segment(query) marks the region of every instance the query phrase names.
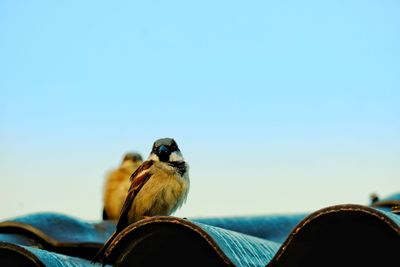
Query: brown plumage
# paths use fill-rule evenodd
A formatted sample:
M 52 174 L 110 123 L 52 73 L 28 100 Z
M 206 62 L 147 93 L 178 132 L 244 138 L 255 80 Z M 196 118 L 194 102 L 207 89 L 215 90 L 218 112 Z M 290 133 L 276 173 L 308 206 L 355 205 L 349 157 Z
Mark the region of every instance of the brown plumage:
M 114 220 L 118 219 L 129 189 L 130 185 L 130 178 L 133 172 L 141 165 L 142 161 L 142 157 L 137 153 L 127 153 L 122 161 L 120 166 L 115 170 L 109 173 L 105 181 L 103 198 L 104 204 L 103 215 L 103 219 Z
M 148 159 L 142 163 L 138 169 L 131 175 L 131 184 L 117 223 L 116 231 L 97 254 L 94 261 L 99 261 L 105 264 L 107 257 L 106 253 L 108 248 L 116 236 L 125 228 L 131 224 L 149 216 L 164 215 L 169 215 L 176 211 L 185 201 L 188 193 L 189 187 L 188 165 L 184 160 L 180 151 L 175 141 L 169 138 L 164 138 L 156 141 Z

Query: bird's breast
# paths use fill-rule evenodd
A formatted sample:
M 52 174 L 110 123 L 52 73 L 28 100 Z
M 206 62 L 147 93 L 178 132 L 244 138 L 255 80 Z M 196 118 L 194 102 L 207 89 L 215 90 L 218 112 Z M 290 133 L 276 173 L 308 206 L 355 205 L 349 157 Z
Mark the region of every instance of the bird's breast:
M 131 210 L 127 216 L 134 222 L 143 218 L 143 216 L 169 215 L 182 205 L 186 199 L 189 187 L 189 180 L 176 173 L 172 174 L 164 171 L 162 172 L 154 172 L 150 178 L 138 193 L 134 200 Z

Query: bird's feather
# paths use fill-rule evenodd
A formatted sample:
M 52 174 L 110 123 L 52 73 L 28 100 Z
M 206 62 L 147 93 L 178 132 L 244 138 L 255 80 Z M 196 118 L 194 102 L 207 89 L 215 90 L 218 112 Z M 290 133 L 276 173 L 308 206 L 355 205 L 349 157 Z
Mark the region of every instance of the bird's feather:
M 153 165 L 154 161 L 152 160 L 148 160 L 143 163 L 132 175 L 130 179 L 131 181 L 131 185 L 129 189 L 127 197 L 121 210 L 120 216 L 116 227 L 118 232 L 125 228 L 128 224 L 128 213 L 136 196 L 141 189 L 151 176 L 149 172 L 149 168 Z
M 154 161 L 150 160 L 144 162 L 131 176 L 130 181 L 131 179 L 131 185 L 129 189 L 127 197 L 121 210 L 121 212 L 116 228 L 116 230 L 110 238 L 106 242 L 97 254 L 93 260 L 94 263 L 98 261 L 104 263 L 106 256 L 105 254 L 108 248 L 111 244 L 113 240 L 124 228 L 128 226 L 128 213 L 136 196 L 141 189 L 151 176 L 149 172 L 149 168 L 153 165 Z

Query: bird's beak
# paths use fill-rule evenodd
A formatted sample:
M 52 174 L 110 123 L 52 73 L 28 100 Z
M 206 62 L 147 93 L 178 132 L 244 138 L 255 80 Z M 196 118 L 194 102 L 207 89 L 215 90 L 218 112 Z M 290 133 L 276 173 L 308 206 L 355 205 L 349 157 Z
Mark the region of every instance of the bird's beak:
M 170 153 L 169 149 L 166 146 L 162 145 L 158 148 L 157 153 L 160 160 L 161 161 L 168 161 Z

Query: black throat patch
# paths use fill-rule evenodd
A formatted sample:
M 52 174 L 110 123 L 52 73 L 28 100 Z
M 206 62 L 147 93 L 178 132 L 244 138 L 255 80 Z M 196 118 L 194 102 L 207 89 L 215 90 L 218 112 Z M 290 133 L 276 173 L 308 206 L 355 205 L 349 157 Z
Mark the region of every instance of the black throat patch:
M 186 171 L 187 170 L 186 165 L 184 161 L 175 161 L 171 162 L 168 162 L 168 164 L 176 169 L 178 173 L 182 176 Z

